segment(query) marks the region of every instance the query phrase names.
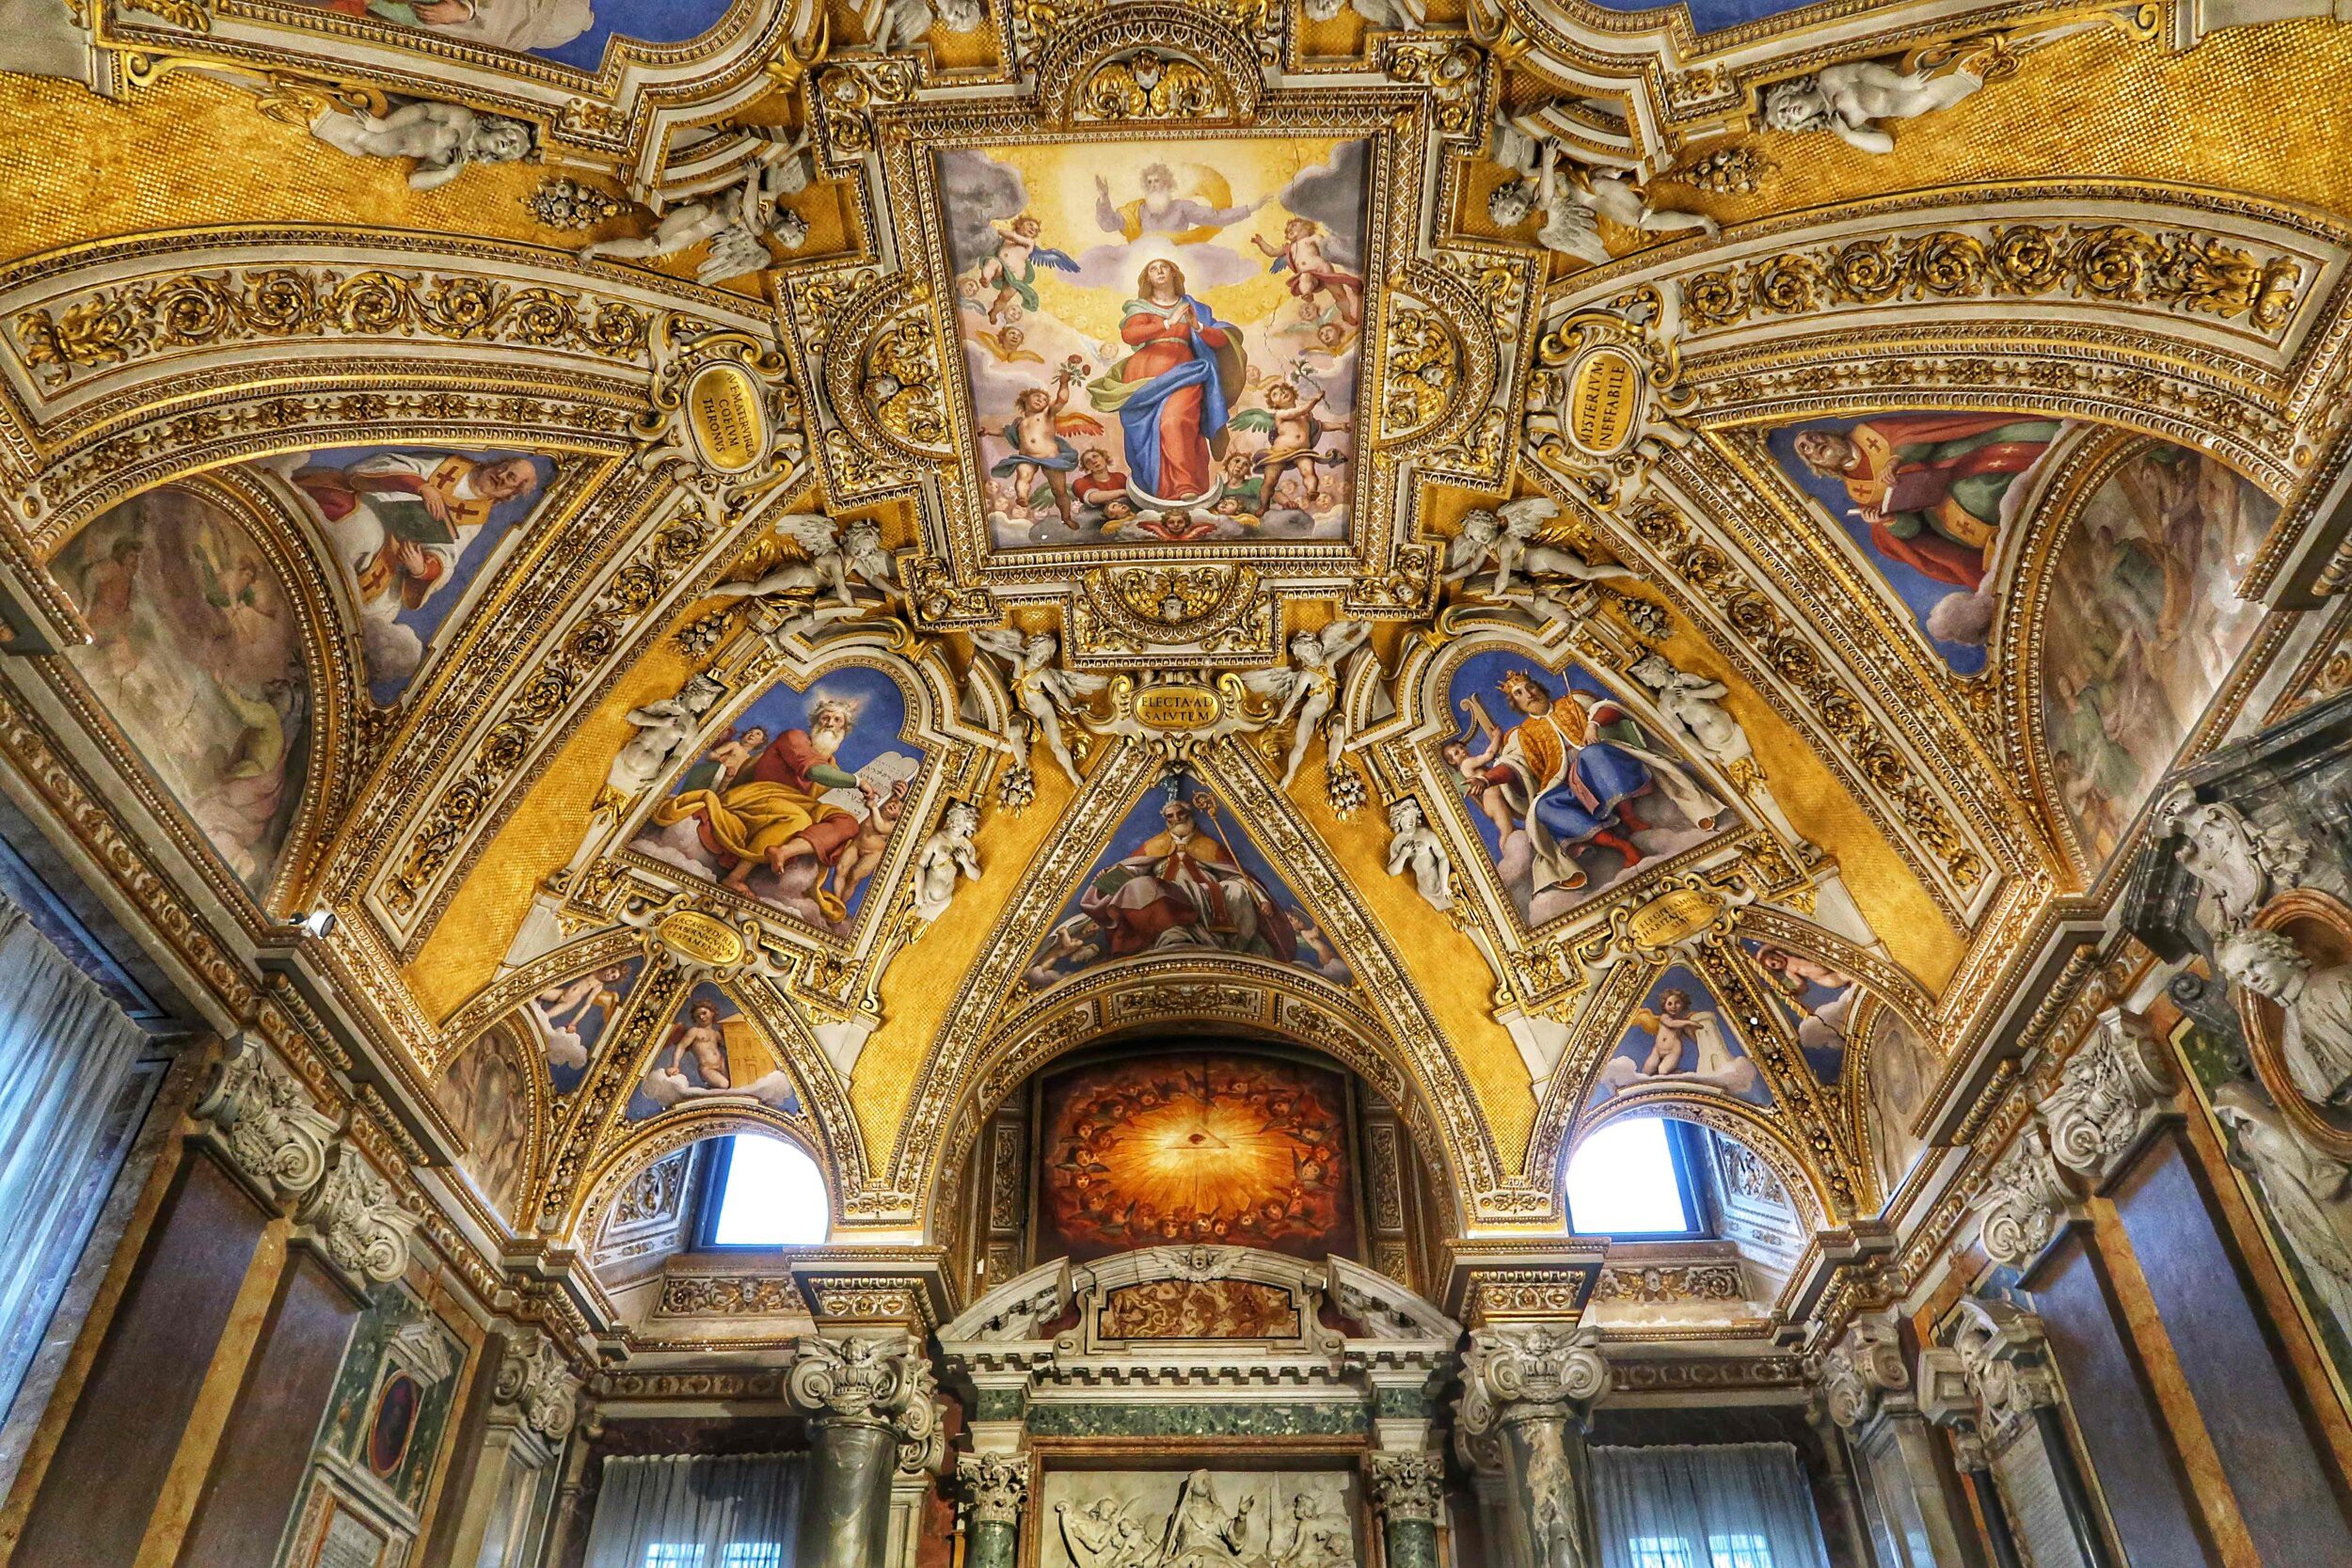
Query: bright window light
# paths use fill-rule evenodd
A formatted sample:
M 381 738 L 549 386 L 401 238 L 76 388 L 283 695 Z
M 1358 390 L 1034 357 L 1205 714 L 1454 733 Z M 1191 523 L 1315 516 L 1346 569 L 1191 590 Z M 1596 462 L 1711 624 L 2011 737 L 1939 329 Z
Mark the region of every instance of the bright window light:
M 1612 1123 L 1586 1137 L 1578 1148 L 1566 1172 L 1565 1186 L 1572 1226 L 1578 1233 L 1620 1236 L 1687 1233 L 1692 1227 L 1681 1188 L 1681 1179 L 1663 1119 L 1638 1117 Z
M 829 1204 L 822 1178 L 812 1158 L 796 1145 L 772 1137 L 740 1133 L 731 1138 L 732 1148 L 711 1238 L 713 1244 L 760 1246 L 821 1243 L 829 1233 Z

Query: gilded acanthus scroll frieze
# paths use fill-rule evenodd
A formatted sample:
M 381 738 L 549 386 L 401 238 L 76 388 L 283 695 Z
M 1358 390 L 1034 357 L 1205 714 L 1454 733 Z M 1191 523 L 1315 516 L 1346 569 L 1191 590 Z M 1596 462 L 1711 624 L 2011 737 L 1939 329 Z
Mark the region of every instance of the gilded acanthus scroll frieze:
M 1887 304 L 2037 299 L 2051 295 L 2090 304 L 2161 310 L 2241 324 L 2266 338 L 2279 338 L 2293 318 L 2311 260 L 2229 245 L 2208 232 L 2137 229 L 2126 224 L 2016 222 L 1853 238 L 1741 261 L 1690 276 L 1684 285 L 1684 317 L 1693 338 L 1745 323 L 1789 317 L 1819 318 Z
M 323 336 L 421 337 L 453 342 L 474 341 L 633 362 L 644 357 L 653 314 L 645 309 L 547 284 L 514 285 L 485 276 L 368 267 L 346 270 L 278 264 L 138 278 L 38 302 L 0 296 L 15 355 L 50 394 L 103 368 L 153 356 Z

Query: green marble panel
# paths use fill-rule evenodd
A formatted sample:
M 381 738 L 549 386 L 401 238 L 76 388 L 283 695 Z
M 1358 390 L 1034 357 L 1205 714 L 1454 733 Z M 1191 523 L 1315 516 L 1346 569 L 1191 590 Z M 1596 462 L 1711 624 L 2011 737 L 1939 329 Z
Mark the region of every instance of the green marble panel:
M 1361 1434 L 1370 1431 L 1370 1415 L 1362 1403 L 1322 1402 L 1291 1403 L 1078 1403 L 1042 1402 L 1030 1405 L 1027 1429 L 1036 1435 L 1076 1437 L 1253 1437 Z
M 985 1387 L 979 1388 L 968 1418 L 982 1421 L 1013 1420 L 1021 1418 L 1025 1402 L 1025 1392 L 1021 1388 Z

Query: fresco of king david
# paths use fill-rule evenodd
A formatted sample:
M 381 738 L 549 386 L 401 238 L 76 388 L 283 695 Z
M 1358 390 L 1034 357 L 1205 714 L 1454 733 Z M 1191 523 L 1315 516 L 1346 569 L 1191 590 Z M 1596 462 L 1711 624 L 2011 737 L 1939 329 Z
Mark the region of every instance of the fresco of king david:
M 1352 502 L 1359 338 L 1364 322 L 1363 200 L 1368 145 L 1360 140 L 1140 142 L 1128 150 L 1057 146 L 949 151 L 939 162 L 992 540 L 1002 548 L 1344 538 Z

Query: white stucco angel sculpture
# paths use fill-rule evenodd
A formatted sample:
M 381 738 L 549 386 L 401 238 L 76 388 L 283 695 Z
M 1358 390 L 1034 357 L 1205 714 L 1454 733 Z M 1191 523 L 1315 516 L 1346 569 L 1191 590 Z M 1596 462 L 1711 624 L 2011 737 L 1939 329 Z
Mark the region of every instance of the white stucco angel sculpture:
M 1269 728 L 1295 720 L 1295 729 L 1280 783 L 1286 789 L 1295 780 L 1320 727 L 1326 732 L 1327 764 L 1336 774 L 1348 738 L 1344 711 L 1334 709 L 1340 691 L 1342 664 L 1365 644 L 1371 626 L 1361 622 L 1339 619 L 1318 632 L 1301 631 L 1289 641 L 1292 666 L 1250 673 L 1242 677 L 1248 689 L 1277 705 Z
M 1880 121 L 1913 118 L 1949 106 L 1976 93 L 1985 83 L 1982 75 L 1960 63 L 1940 71 L 1903 71 L 1875 60 L 1833 64 L 1819 71 L 1775 84 L 1765 91 L 1762 106 L 1764 123 L 1771 129 L 1784 132 L 1832 131 L 1849 144 L 1867 152 L 1882 154 L 1894 150 L 1894 136 L 1880 126 Z
M 1040 633 L 1026 637 L 1013 628 L 986 628 L 971 633 L 976 646 L 1006 662 L 1006 681 L 1020 715 L 1009 738 L 1017 764 L 1026 768 L 1033 740 L 1041 735 L 1060 767 L 1074 784 L 1081 776 L 1065 735 L 1063 718 L 1108 687 L 1107 676 L 1058 669 L 1056 665 L 1058 644 L 1053 633 Z
M 1557 134 L 1543 108 L 1523 114 L 1499 116 L 1493 123 L 1489 156 L 1518 178 L 1497 187 L 1488 198 L 1489 214 L 1502 228 L 1514 228 L 1539 211 L 1545 219 L 1536 240 L 1545 247 L 1600 265 L 1611 259 L 1596 226 L 1598 217 L 1641 231 L 1664 233 L 1697 230 L 1712 237 L 1721 230 L 1718 222 L 1706 214 L 1656 208 L 1630 170 L 1604 170 L 1567 157 L 1565 170 Z
M 653 232 L 641 238 L 596 241 L 580 251 L 583 261 L 602 257 L 641 261 L 666 260 L 707 240 L 710 248 L 696 270 L 697 281 L 713 285 L 766 269 L 773 260 L 761 236 L 771 235 L 790 248 L 806 238 L 806 224 L 779 204 L 808 182 L 803 159 L 784 158 L 753 166 L 730 202 L 723 192 L 675 206 L 661 215 Z
M 1570 548 L 1545 539 L 1545 527 L 1559 515 L 1559 506 L 1548 498 L 1537 496 L 1517 499 L 1493 510 L 1474 509 L 1464 515 L 1460 531 L 1449 548 L 1444 580 L 1460 581 L 1477 572 L 1491 557 L 1496 572 L 1488 593 L 1500 598 L 1507 594 L 1515 569 L 1530 579 L 1567 579 L 1585 582 L 1636 577 L 1634 570 L 1617 563 L 1595 563 Z
M 985 19 L 985 8 L 979 0 L 871 0 L 866 7 L 870 47 L 881 53 L 907 50 L 922 40 L 934 25 L 955 35 L 976 32 Z
M 1420 895 L 1435 909 L 1446 912 L 1453 905 L 1451 857 L 1441 839 L 1429 828 L 1417 799 L 1406 795 L 1391 803 L 1388 812 L 1391 836 L 1387 862 L 1387 872 L 1393 877 L 1411 872 Z
M 1650 689 L 1661 710 L 1673 720 L 1694 749 L 1737 780 L 1753 773 L 1753 748 L 1742 727 L 1719 702 L 1729 692 L 1724 683 L 1681 671 L 1654 651 L 1636 660 L 1629 669 L 1633 677 Z
M 483 114 L 460 104 L 420 100 L 391 107 L 382 116 L 329 103 L 309 121 L 310 133 L 317 139 L 351 156 L 416 160 L 406 181 L 413 190 L 429 191 L 446 184 L 471 163 L 509 163 L 528 158 L 535 148 L 531 125 L 506 117 Z
M 638 732 L 617 752 L 608 770 L 607 792 L 622 801 L 630 800 L 656 782 L 699 732 L 705 716 L 722 694 L 723 688 L 703 674 L 691 676 L 676 694 L 630 709 L 624 717 Z
M 965 801 L 952 801 L 946 806 L 939 828 L 927 838 L 917 852 L 912 903 L 913 914 L 926 925 L 935 922 L 950 904 L 960 877 L 977 881 L 983 874 L 973 839 L 980 823 L 977 809 Z
M 879 527 L 868 521 L 851 522 L 845 530 L 821 514 L 788 514 L 774 524 L 784 558 L 754 579 L 718 584 L 710 593 L 718 598 L 771 598 L 815 594 L 829 590 L 841 606 L 858 606 L 852 586 L 853 580 L 880 591 L 886 599 L 899 595 L 894 564 L 882 545 Z
M 1408 32 L 1423 31 L 1426 15 L 1425 0 L 1304 0 L 1303 10 L 1310 20 L 1329 21 L 1351 6 L 1374 28 Z

